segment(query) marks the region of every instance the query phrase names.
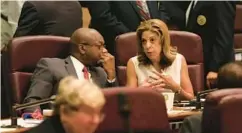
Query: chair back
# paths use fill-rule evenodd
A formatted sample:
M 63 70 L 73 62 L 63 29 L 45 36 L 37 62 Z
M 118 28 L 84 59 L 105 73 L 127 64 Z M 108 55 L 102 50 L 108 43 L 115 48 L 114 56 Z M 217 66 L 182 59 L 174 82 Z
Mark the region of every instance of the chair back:
M 69 38 L 67 37 L 51 36 L 24 36 L 26 37 L 22 37 L 14 38 L 11 42 L 8 48 L 7 54 L 9 59 L 10 71 L 9 75 L 10 79 L 11 87 L 13 90 L 13 102 L 16 103 L 21 103 L 27 92 L 30 84 L 30 80 L 37 63 L 41 58 L 46 57 L 50 57 L 64 58 L 68 56 L 69 52 Z
M 236 56 L 235 54 L 235 59 L 239 61 L 242 61 L 242 5 L 238 5 L 240 4 L 236 5 L 236 14 L 235 18 L 234 33 L 234 44 L 235 52 Z
M 227 96 L 231 96 L 239 94 L 242 94 L 242 88 L 228 88 L 226 89 L 218 90 L 214 92 L 211 92 L 206 98 L 206 99 L 203 112 L 202 125 L 202 133 L 220 133 L 220 127 L 221 125 L 219 107 L 218 107 L 220 102 L 223 98 Z
M 196 34 L 182 31 L 170 31 L 171 43 L 172 45 L 177 47 L 178 48 L 178 52 L 182 54 L 185 57 L 188 64 L 188 68 L 189 74 L 194 90 L 195 93 L 199 91 L 203 90 L 204 86 L 203 62 L 203 50 L 201 38 L 197 35 Z M 131 57 L 136 56 L 138 51 L 138 47 L 136 33 L 134 32 L 129 32 L 131 33 L 127 33 L 117 36 L 116 41 L 116 56 L 117 72 L 119 83 L 123 87 L 126 83 L 126 66 L 128 61 Z
M 242 113 L 241 115 L 242 109 L 242 93 L 239 94 L 225 97 L 220 101 L 219 105 L 220 115 L 221 124 L 220 129 L 221 133 L 241 133 L 241 127 Z
M 152 90 L 145 88 L 130 88 L 121 87 L 117 88 L 110 89 L 104 89 L 103 91 L 106 98 L 106 103 L 104 109 L 104 113 L 108 115 L 106 117 L 99 127 L 95 133 L 121 133 L 128 132 L 128 127 L 129 125 L 133 132 L 138 133 L 144 132 L 149 133 L 167 133 L 171 132 L 169 125 L 164 97 L 160 94 L 157 93 Z M 129 120 L 125 122 L 125 115 L 128 115 L 121 111 L 127 108 L 130 113 Z

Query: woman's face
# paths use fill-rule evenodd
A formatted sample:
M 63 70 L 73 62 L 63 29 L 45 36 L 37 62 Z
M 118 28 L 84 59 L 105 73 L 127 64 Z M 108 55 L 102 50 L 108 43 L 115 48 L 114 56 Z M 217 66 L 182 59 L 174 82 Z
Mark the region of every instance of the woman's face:
M 150 31 L 144 31 L 142 35 L 141 40 L 142 46 L 147 57 L 153 62 L 159 62 L 160 60 L 160 54 L 162 49 L 160 37 L 157 33 Z

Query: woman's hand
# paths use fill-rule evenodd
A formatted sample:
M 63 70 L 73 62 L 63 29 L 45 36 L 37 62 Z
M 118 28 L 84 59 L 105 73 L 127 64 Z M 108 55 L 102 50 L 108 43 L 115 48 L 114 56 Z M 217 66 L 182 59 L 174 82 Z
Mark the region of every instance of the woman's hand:
M 147 79 L 143 81 L 140 86 L 143 87 L 151 87 L 151 85 L 148 81 L 150 80 L 148 79 Z
M 164 84 L 160 83 L 162 82 L 157 80 L 153 77 L 150 77 L 145 80 L 143 82 L 140 86 L 143 87 L 148 87 L 159 93 L 162 92 L 163 92 L 164 88 L 163 89 Z
M 155 71 L 152 72 L 157 76 L 155 77 L 159 77 L 152 83 L 151 83 L 153 87 L 157 88 L 158 87 L 169 89 L 170 89 L 174 92 L 178 92 L 177 91 L 180 87 L 173 79 L 170 75 L 165 74 L 165 72 L 163 71 L 160 73 L 159 73 Z M 152 76 L 152 78 L 156 78 L 154 77 Z

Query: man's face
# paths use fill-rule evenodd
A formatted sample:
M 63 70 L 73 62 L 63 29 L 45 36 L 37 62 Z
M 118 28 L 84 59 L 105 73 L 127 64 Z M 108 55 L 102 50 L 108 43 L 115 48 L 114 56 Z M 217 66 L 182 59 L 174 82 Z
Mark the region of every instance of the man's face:
M 86 57 L 90 62 L 93 66 L 94 65 L 101 59 L 101 56 L 105 50 L 104 40 L 102 36 L 99 34 L 93 34 L 91 38 L 90 36 L 90 39 L 88 39 L 86 44 L 88 45 L 84 45 L 85 49 L 85 53 Z
M 95 109 L 85 105 L 84 105 L 77 110 L 78 111 L 74 111 L 67 113 L 61 113 L 61 119 L 65 129 L 68 130 L 73 133 L 94 133 L 97 127 L 103 119 L 104 117 L 103 113 L 101 112 L 102 108 L 102 107 L 95 108 Z

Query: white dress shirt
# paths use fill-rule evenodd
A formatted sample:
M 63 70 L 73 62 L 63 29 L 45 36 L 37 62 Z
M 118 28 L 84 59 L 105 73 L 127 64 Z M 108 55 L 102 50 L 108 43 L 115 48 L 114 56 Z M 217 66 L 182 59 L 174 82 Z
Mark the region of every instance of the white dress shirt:
M 186 12 L 186 26 L 187 24 L 189 19 L 189 15 L 192 8 L 196 8 L 195 7 L 195 6 L 198 1 L 199 0 L 192 0 L 189 5 Z M 194 1 L 194 3 L 193 7 L 190 6 L 192 6 L 192 2 Z
M 73 63 L 75 70 L 77 74 L 78 79 L 84 79 L 84 75 L 83 71 L 84 65 L 78 60 L 74 57 L 72 56 L 70 56 L 71 60 Z M 108 82 L 110 83 L 114 83 L 116 80 L 116 78 L 115 78 L 112 80 L 107 79 Z M 90 72 L 88 72 L 88 73 L 89 81 L 93 82 L 92 81 Z
M 150 16 L 149 9 L 147 4 L 147 0 L 138 0 L 141 1 L 143 10 L 149 15 L 150 18 Z
M 78 79 L 84 79 L 84 75 L 83 71 L 84 65 L 78 60 L 74 57 L 72 56 L 70 56 L 72 62 L 74 66 L 75 70 L 77 74 Z M 91 75 L 88 71 L 89 80 L 92 81 L 91 79 Z

